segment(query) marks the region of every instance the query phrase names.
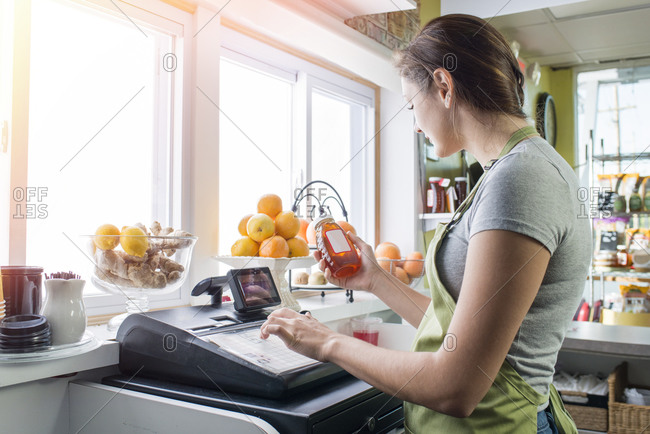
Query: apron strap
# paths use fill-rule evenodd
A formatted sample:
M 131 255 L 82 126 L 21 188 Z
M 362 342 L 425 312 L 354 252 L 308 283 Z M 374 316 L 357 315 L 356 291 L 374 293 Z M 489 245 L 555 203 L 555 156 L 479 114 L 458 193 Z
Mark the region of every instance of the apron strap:
M 472 189 L 470 193 L 453 215 L 449 223 L 446 228 L 445 235 L 465 213 L 471 204 L 475 196 L 479 186 L 485 178 L 491 167 L 500 159 L 507 154 L 520 142 L 527 137 L 539 135 L 534 126 L 526 126 L 517 130 L 512 134 L 504 147 L 496 159 L 490 160 L 484 167 L 484 172 Z

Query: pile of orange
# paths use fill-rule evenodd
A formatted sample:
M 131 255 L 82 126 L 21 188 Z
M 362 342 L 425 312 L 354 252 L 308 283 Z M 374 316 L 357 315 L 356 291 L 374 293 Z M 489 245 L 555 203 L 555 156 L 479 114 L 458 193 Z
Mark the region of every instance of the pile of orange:
M 275 258 L 309 256 L 309 248 L 305 239 L 308 222 L 299 218 L 291 211 L 282 211 L 282 199 L 274 194 L 265 194 L 257 201 L 257 214 L 248 214 L 241 219 L 238 226 L 239 232 L 242 236 L 231 247 L 231 256 L 255 256 Z
M 376 247 L 375 252 L 375 256 L 380 266 L 386 271 L 390 273 L 406 284 L 410 284 L 416 279 L 422 276 L 424 272 L 424 262 L 422 253 L 416 251 L 409 254 L 404 258 L 401 257 L 401 252 L 398 246 L 391 242 L 383 242 Z

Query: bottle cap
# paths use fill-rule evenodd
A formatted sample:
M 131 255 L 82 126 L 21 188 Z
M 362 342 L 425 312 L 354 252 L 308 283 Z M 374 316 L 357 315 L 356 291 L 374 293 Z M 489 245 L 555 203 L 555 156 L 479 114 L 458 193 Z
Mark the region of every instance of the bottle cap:
M 461 181 L 467 181 L 467 177 L 455 177 L 454 179 L 456 182 Z
M 331 215 L 327 214 L 322 214 L 314 220 L 314 227 L 318 226 L 319 223 L 325 220 L 330 219 L 333 221 L 333 217 Z
M 429 182 L 438 182 L 442 180 L 442 178 L 440 177 L 430 177 L 429 180 Z

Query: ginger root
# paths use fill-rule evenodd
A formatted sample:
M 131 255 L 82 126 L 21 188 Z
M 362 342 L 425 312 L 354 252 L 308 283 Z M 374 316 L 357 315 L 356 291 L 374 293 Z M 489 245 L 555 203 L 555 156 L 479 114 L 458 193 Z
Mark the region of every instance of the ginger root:
M 96 249 L 93 251 L 96 263 L 96 277 L 119 286 L 138 288 L 163 288 L 169 283 L 179 280 L 185 270 L 182 265 L 170 258 L 179 249 L 186 248 L 191 244 L 189 240 L 153 239 L 143 257 L 132 256 L 122 251 Z M 141 223 L 134 224 L 146 233 L 156 236 L 188 237 L 193 235 L 185 231 L 175 231 L 170 227 L 163 228 L 159 222 L 154 221 L 149 230 Z

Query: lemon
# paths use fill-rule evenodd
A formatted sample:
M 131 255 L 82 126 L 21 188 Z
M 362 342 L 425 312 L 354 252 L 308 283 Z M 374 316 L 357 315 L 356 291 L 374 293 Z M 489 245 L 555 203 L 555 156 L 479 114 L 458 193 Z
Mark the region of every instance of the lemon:
M 115 226 L 111 224 L 103 224 L 96 229 L 95 236 L 93 240 L 96 247 L 102 250 L 112 250 L 118 245 L 119 241 L 120 230 Z
M 149 243 L 145 233 L 140 228 L 133 226 L 130 226 L 123 228 L 120 238 L 120 243 L 124 251 L 128 254 L 134 256 L 143 257 L 149 247 Z

